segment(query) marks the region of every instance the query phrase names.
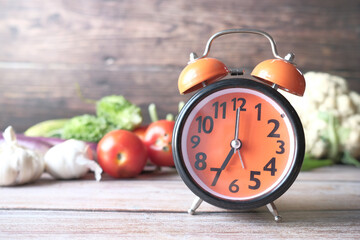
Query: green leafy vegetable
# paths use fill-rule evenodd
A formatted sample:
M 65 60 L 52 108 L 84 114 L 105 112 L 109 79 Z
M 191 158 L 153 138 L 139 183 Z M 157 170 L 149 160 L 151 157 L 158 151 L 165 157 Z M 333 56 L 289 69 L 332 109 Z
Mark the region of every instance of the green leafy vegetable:
M 353 165 L 357 167 L 360 167 L 360 162 L 356 159 L 353 157 L 352 156 L 348 151 L 344 151 L 344 154 L 341 160 L 342 163 L 345 164 L 349 165 Z
M 328 154 L 329 158 L 335 162 L 339 162 L 340 160 L 340 156 L 341 152 L 340 149 L 340 145 L 338 129 L 340 129 L 339 123 L 335 117 L 334 116 L 334 115 L 328 112 L 319 112 L 319 118 L 323 119 L 327 124 L 327 128 L 323 135 L 328 142 L 329 144 Z
M 301 171 L 308 171 L 313 169 L 316 168 L 333 165 L 333 161 L 330 159 L 320 159 L 312 158 L 307 154 L 305 154 L 305 156 L 301 169 Z
M 109 126 L 107 122 L 104 118 L 98 117 L 91 115 L 86 114 L 84 115 L 74 117 L 67 122 L 64 126 L 62 134 L 62 138 L 67 139 L 76 139 L 91 142 L 96 142 L 100 140 L 108 131 L 113 130 Z
M 96 102 L 96 110 L 97 116 L 85 114 L 87 115 L 77 116 L 69 120 L 64 126 L 62 130 L 62 138 L 68 139 L 72 138 L 89 142 L 97 142 L 108 132 L 112 130 L 118 129 L 133 130 L 141 124 L 142 120 L 141 109 L 127 100 L 122 96 L 111 95 L 113 96 L 107 96 Z
M 132 130 L 139 126 L 142 122 L 141 109 L 127 100 L 122 96 L 111 95 L 113 96 L 108 96 L 101 99 L 96 103 L 96 110 L 97 116 L 106 120 L 109 126 L 115 129 L 119 129 Z

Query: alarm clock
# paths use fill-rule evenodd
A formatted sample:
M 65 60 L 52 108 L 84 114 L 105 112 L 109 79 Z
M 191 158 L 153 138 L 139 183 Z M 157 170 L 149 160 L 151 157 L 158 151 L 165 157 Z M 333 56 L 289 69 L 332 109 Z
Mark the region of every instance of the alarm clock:
M 303 128 L 300 120 L 295 110 L 283 95 L 279 93 L 279 89 L 300 96 L 304 95 L 305 87 L 305 81 L 303 75 L 294 65 L 294 54 L 290 53 L 283 58 L 278 55 L 275 41 L 268 33 L 253 29 L 229 29 L 214 34 L 208 41 L 203 55 L 199 57 L 194 53 L 190 54 L 190 61 L 180 74 L 178 84 L 180 94 L 185 94 L 197 91 L 184 106 L 177 117 L 173 134 L 172 147 L 175 165 L 180 176 L 189 189 L 197 196 L 188 212 L 193 215 L 203 201 L 218 207 L 228 209 L 246 210 L 266 206 L 273 215 L 276 221 L 282 220 L 275 206 L 274 201 L 287 191 L 297 177 L 303 161 L 305 149 L 305 141 Z M 270 42 L 274 59 L 265 60 L 256 66 L 249 77 L 243 77 L 243 71 L 238 69 L 231 69 L 217 59 L 208 57 L 212 41 L 220 36 L 235 33 L 243 33 L 256 34 L 266 37 Z M 227 77 L 241 74 L 241 77 Z

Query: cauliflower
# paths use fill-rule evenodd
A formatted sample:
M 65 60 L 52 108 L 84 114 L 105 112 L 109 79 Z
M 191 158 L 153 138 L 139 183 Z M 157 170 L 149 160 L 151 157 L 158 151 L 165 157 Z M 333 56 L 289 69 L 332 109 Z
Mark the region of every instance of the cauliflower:
M 360 95 L 353 91 L 349 91 L 346 80 L 340 77 L 326 73 L 314 72 L 309 72 L 304 75 L 306 82 L 306 90 L 303 97 L 299 97 L 288 93 L 284 93 L 285 96 L 295 108 L 303 124 L 306 140 L 306 155 L 316 158 L 330 158 L 335 162 L 342 161 L 342 156 L 352 157 L 353 160 L 360 157 Z M 355 160 L 351 162 L 357 166 L 359 163 Z

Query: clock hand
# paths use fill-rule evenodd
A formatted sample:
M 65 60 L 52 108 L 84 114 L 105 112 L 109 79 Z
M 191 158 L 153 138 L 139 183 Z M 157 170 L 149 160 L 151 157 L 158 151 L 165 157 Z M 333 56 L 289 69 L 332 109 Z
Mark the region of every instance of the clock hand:
M 219 178 L 221 173 L 226 167 L 234 153 L 233 148 L 231 148 L 226 158 L 222 164 L 220 168 L 210 168 L 210 171 L 215 171 L 217 172 L 213 181 L 211 185 L 211 186 L 215 186 Z
M 245 167 L 240 153 L 240 149 L 242 145 L 242 144 L 239 138 L 239 129 L 240 111 L 241 111 L 240 108 L 242 107 L 238 107 L 236 111 L 236 118 L 235 129 L 234 140 L 232 140 L 231 145 L 234 150 L 234 154 L 237 150 L 240 160 L 243 170 Z
M 234 141 L 235 141 L 239 140 L 239 136 L 238 138 L 239 132 L 239 126 L 240 112 L 240 108 L 241 107 L 237 108 L 236 113 L 236 117 L 235 128 L 235 132 Z M 235 151 L 236 151 L 235 147 L 233 147 Z
M 231 148 L 226 158 L 222 164 L 220 168 L 210 168 L 210 171 L 215 171 L 217 172 L 211 186 L 215 186 L 221 174 L 221 173 L 226 167 L 230 160 L 234 153 L 235 154 L 237 150 L 238 152 L 242 166 L 244 169 L 244 165 L 240 154 L 241 141 L 238 138 L 239 127 L 240 111 L 240 107 L 239 107 L 236 112 L 235 132 L 234 137 L 234 139 L 230 142 Z
M 229 162 L 231 158 L 234 153 L 232 150 L 232 148 L 229 153 L 221 166 L 221 169 L 224 170 Z
M 237 151 L 240 159 L 241 164 L 243 169 L 245 169 L 245 168 L 240 152 L 239 148 Z

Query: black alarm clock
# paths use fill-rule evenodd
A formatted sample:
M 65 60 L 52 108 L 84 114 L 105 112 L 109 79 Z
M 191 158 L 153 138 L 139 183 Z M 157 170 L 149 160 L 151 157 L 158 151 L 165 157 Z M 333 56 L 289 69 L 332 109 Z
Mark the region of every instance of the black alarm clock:
M 288 190 L 298 175 L 303 161 L 305 150 L 305 141 L 303 128 L 300 120 L 295 110 L 278 89 L 302 96 L 305 90 L 305 81 L 303 75 L 294 65 L 294 55 L 290 53 L 282 59 L 277 53 L 276 44 L 270 35 L 262 31 L 249 29 L 231 29 L 216 33 L 209 39 L 203 56 L 198 57 L 192 52 L 190 61 L 180 75 L 178 85 L 181 95 L 197 91 L 185 105 L 182 109 L 176 121 L 173 134 L 172 149 L 176 168 L 182 179 L 188 187 L 197 197 L 188 212 L 193 214 L 203 200 L 215 206 L 227 209 L 233 209 L 244 210 L 257 208 L 266 205 L 277 221 L 281 220 L 273 202 Z M 258 34 L 266 37 L 270 42 L 275 59 L 265 60 L 256 66 L 249 77 L 227 77 L 231 75 L 243 75 L 243 71 L 236 69 L 230 69 L 223 63 L 217 59 L 208 57 L 209 50 L 214 39 L 224 34 L 243 33 Z

